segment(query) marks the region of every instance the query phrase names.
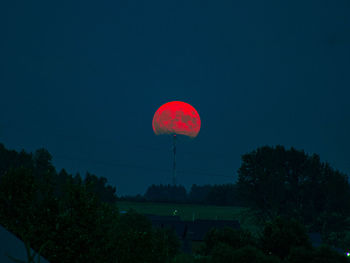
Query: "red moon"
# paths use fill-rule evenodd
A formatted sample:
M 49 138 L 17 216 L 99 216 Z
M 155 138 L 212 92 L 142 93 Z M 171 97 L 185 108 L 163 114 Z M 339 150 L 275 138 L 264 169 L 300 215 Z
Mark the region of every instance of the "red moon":
M 200 116 L 194 107 L 187 103 L 179 101 L 173 101 L 162 105 L 155 113 L 154 115 L 152 124 L 154 133 L 157 135 L 164 134 L 176 134 L 185 135 L 193 138 L 197 136 L 200 130 L 201 124 Z

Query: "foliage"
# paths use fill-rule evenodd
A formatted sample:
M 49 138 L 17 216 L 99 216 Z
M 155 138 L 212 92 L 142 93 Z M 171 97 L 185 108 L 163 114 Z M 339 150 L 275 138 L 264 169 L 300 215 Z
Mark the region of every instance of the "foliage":
M 277 257 L 273 256 L 267 256 L 261 251 L 257 247 L 247 246 L 237 249 L 233 249 L 229 245 L 222 243 L 217 244 L 212 253 L 212 262 L 219 263 L 237 263 L 235 262 L 244 263 L 278 263 L 281 261 Z
M 131 210 L 128 213 L 121 215 L 118 225 L 118 231 L 116 234 L 116 243 L 115 247 L 117 252 L 117 258 L 119 263 L 126 262 L 126 263 L 139 262 L 149 262 L 160 263 L 169 262 L 172 257 L 179 253 L 180 247 L 180 243 L 174 231 L 169 229 L 153 229 L 151 223 L 146 217 Z
M 208 255 L 212 253 L 212 251 L 218 243 L 222 243 L 227 245 L 233 249 L 238 249 L 242 247 L 250 245 L 255 247 L 256 243 L 250 232 L 240 229 L 238 230 L 227 227 L 220 229 L 215 228 L 208 231 L 205 236 L 204 241 L 204 249 L 203 254 Z
M 347 259 L 345 255 L 342 255 L 327 246 L 322 246 L 320 247 L 315 249 L 311 263 L 345 263 L 349 262 L 348 257 Z
M 312 262 L 312 261 L 314 257 L 314 250 L 309 248 L 301 247 L 292 247 L 289 252 L 289 254 L 286 260 L 289 263 L 307 263 Z
M 143 216 L 133 211 L 120 215 L 115 205 L 116 198 L 115 187 L 107 186 L 107 180 L 88 173 L 84 179 L 78 174 L 73 177 L 64 170 L 57 173 L 51 162 L 52 156 L 44 149 L 39 149 L 33 154 L 8 150 L 0 143 L 0 223 L 14 233 L 51 262 L 155 262 L 207 262 L 280 262 L 274 255 L 293 263 L 305 261 L 313 257 L 313 262 L 345 262 L 343 257 L 327 248 L 311 249 L 305 230 L 297 221 L 277 218 L 266 225 L 258 243 L 248 232 L 241 230 L 224 229 L 211 231 L 206 235 L 204 256 L 198 257 L 179 255 L 180 243 L 174 231 L 169 229 L 153 229 L 150 222 Z M 329 244 L 346 248 L 349 242 L 346 228 L 349 224 L 349 186 L 346 176 L 334 170 L 326 163 L 321 163 L 317 155 L 308 156 L 303 152 L 292 149 L 287 151 L 279 145 L 276 149 L 264 147 L 242 157 L 243 163 L 239 172 L 239 181 L 238 185 L 192 186 L 189 196 L 183 186 L 151 186 L 146 193 L 147 198 L 157 201 L 178 202 L 167 206 L 161 214 L 168 214 L 172 212 L 175 205 L 183 219 L 208 218 L 213 214 L 221 214 L 222 219 L 242 218 L 242 208 L 229 208 L 229 212 L 220 207 L 204 207 L 197 211 L 179 202 L 225 205 L 234 205 L 240 195 L 245 198 L 266 217 L 274 218 L 273 215 L 294 216 L 304 223 L 312 223 L 313 231 L 321 230 Z M 144 210 L 148 203 L 141 203 Z M 156 209 L 153 203 L 151 209 Z
M 350 213 L 350 189 L 347 176 L 333 169 L 326 163 L 322 163 L 319 156 L 315 154 L 311 156 L 306 155 L 304 151 L 298 151 L 293 148 L 287 150 L 282 146 L 271 147 L 265 146 L 242 156 L 242 164 L 238 172 L 238 189 L 243 198 L 247 200 L 248 204 L 259 210 L 264 220 L 273 218 L 279 215 L 288 216 L 297 218 L 307 225 L 312 225 L 314 231 L 330 231 L 329 224 L 327 221 L 332 213 L 337 213 L 344 220 Z M 327 217 L 320 216 L 323 212 Z
M 182 254 L 178 254 L 172 258 L 171 263 L 193 263 L 195 262 L 195 258 L 191 255 L 180 253 Z
M 125 262 L 151 262 L 152 258 L 151 252 L 152 250 L 152 245 L 150 241 L 152 238 L 152 227 L 150 222 L 143 216 L 132 211 L 128 211 L 130 212 L 121 216 L 117 228 L 118 230 L 116 234 L 115 241 L 115 246 L 117 253 L 117 262 L 121 263 Z
M 179 250 L 180 244 L 175 234 L 169 230 L 154 230 L 148 220 L 141 215 L 133 212 L 120 216 L 117 208 L 113 203 L 115 189 L 106 186 L 106 179 L 88 174 L 84 182 L 78 173 L 75 177 L 62 170 L 57 174 L 51 162 L 52 156 L 44 149 L 40 149 L 33 155 L 29 155 L 22 152 L 18 154 L 14 151 L 9 151 L 0 145 L 0 155 L 5 158 L 0 160 L 0 168 L 2 172 L 0 176 L 0 223 L 19 237 L 37 251 L 41 251 L 42 255 L 52 263 L 59 262 L 117 262 L 168 262 Z M 9 163 L 2 162 L 9 159 Z
M 345 255 L 342 255 L 335 251 L 329 247 L 325 246 L 321 246 L 321 247 L 314 249 L 307 249 L 303 247 L 295 247 L 291 249 L 290 253 L 287 258 L 286 262 L 291 263 L 344 263 L 349 262 L 349 261 Z
M 314 248 L 312 247 L 304 228 L 299 222 L 294 219 L 285 219 L 278 217 L 266 224 L 265 228 L 261 235 L 260 239 L 256 240 L 251 236 L 249 232 L 233 230 L 228 228 L 219 230 L 214 229 L 208 232 L 205 239 L 205 247 L 201 252 L 205 257 L 203 258 L 204 262 L 220 263 L 241 262 L 239 263 L 249 262 L 270 262 L 278 263 L 282 262 L 289 263 L 307 263 L 326 262 L 333 263 L 348 262 L 345 256 L 327 247 Z
M 32 156 L 31 154 L 28 154 L 24 151 L 19 152 L 19 153 L 13 150 L 10 150 L 6 149 L 4 145 L 0 143 L 0 177 L 5 174 L 8 170 L 22 167 L 23 168 L 33 169 L 33 165 Z
M 102 220 L 99 214 L 100 207 L 96 197 L 87 191 L 83 185 L 75 184 L 73 182 L 73 178 L 67 182 L 64 192 L 65 194 L 59 203 L 59 211 L 57 215 L 58 219 L 55 232 L 57 233 L 53 239 L 55 247 L 50 247 L 50 253 L 48 253 L 48 259 L 54 262 L 58 262 L 60 260 L 63 262 L 83 262 L 93 258 L 99 259 L 99 257 L 104 256 L 103 249 L 105 244 L 100 239 L 106 234 L 105 229 L 103 229 L 101 224 L 98 224 L 98 220 Z M 96 244 L 96 240 L 99 240 L 99 245 Z M 58 247 L 56 247 L 58 244 L 63 244 Z
M 340 248 L 344 250 L 348 251 L 350 247 L 350 231 L 343 231 L 339 232 L 331 232 L 326 238 L 326 243 L 332 246 Z
M 157 248 L 158 254 L 156 258 L 168 260 L 173 257 L 180 253 L 181 245 L 181 243 L 176 233 L 173 229 L 167 228 L 158 228 L 154 229 L 154 247 Z
M 260 246 L 265 253 L 275 255 L 283 259 L 288 255 L 291 248 L 296 247 L 303 247 L 309 249 L 312 247 L 309 238 L 303 225 L 302 225 L 297 221 L 293 219 L 285 219 L 278 217 L 272 221 L 266 224 L 262 234 L 260 238 Z
M 101 202 L 109 203 L 113 204 L 116 203 L 117 198 L 115 192 L 116 194 L 116 187 L 113 187 L 109 185 L 106 186 L 107 180 L 105 177 L 98 177 L 95 175 L 88 173 L 87 173 L 83 183 L 87 186 L 87 190 L 95 194 Z

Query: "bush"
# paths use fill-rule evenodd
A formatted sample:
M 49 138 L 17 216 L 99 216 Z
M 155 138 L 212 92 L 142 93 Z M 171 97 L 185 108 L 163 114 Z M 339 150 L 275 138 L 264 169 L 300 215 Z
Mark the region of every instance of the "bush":
M 312 248 L 311 243 L 304 227 L 298 221 L 291 219 L 291 220 L 278 217 L 274 220 L 266 224 L 260 239 L 260 245 L 265 254 L 272 254 L 277 256 L 283 259 L 288 255 L 292 247 L 299 247 Z
M 215 228 L 210 230 L 205 236 L 204 240 L 205 242 L 203 254 L 207 255 L 211 253 L 212 249 L 219 243 L 222 243 L 227 245 L 233 249 L 237 249 L 248 245 L 255 246 L 256 243 L 252 235 L 247 231 L 239 229 L 239 230 L 234 229 L 227 227 L 221 229 L 217 229 Z
M 304 247 L 295 247 L 291 248 L 290 252 L 287 258 L 287 262 L 290 263 L 307 263 L 312 262 L 312 261 L 314 258 L 314 253 L 313 249 L 309 249 Z
M 329 247 L 326 246 L 322 246 L 316 249 L 315 250 L 313 256 L 313 261 L 312 259 L 311 263 L 345 263 L 349 262 L 345 255 L 342 255 L 335 251 Z
M 213 250 L 212 257 L 212 262 L 219 263 L 238 263 L 236 262 L 243 263 L 278 263 L 281 261 L 277 257 L 273 256 L 267 256 L 260 250 L 255 247 L 250 246 L 246 246 L 242 248 L 238 249 L 233 249 L 228 245 L 223 243 L 219 243 Z
M 181 253 L 182 254 L 179 254 L 174 257 L 173 258 L 171 262 L 172 263 L 194 263 L 195 261 L 194 257 L 193 256 Z

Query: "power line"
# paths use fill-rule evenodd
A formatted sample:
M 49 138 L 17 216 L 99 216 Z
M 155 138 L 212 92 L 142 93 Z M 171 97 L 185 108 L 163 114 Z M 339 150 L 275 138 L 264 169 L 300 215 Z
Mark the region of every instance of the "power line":
M 202 155 L 209 156 L 212 158 L 220 158 L 229 157 L 234 158 L 234 155 L 223 152 L 212 152 L 214 151 L 207 152 L 199 151 L 199 152 L 184 150 L 180 147 L 179 150 L 182 154 L 188 154 L 194 156 L 200 156 Z M 147 145 L 136 143 L 130 140 L 128 144 L 128 150 L 132 147 L 148 151 L 153 151 L 164 152 L 171 149 L 171 146 L 160 147 L 156 147 L 153 145 Z M 49 132 L 45 131 L 45 135 L 50 137 L 59 138 L 70 139 L 74 141 L 82 137 L 78 134 L 67 134 L 63 131 Z M 118 141 L 104 138 L 100 138 L 95 136 L 93 138 L 97 145 L 103 145 L 101 144 L 111 145 L 116 144 L 120 148 L 121 148 Z M 17 127 L 12 124 L 7 125 L 1 128 L 3 130 L 9 130 L 12 134 L 13 132 L 20 133 L 24 133 L 26 129 L 23 127 Z M 40 130 L 38 125 L 38 130 Z M 122 141 L 125 143 L 125 140 Z
M 155 168 L 150 166 L 132 163 L 128 162 L 124 160 L 112 160 L 110 161 L 76 157 L 71 157 L 55 155 L 53 159 L 58 159 L 74 161 L 93 163 L 97 165 L 106 166 L 121 167 L 133 169 L 141 169 L 149 171 L 158 172 L 170 173 L 172 169 L 167 169 Z M 229 176 L 224 174 L 217 173 L 213 173 L 196 169 L 194 170 L 181 170 L 177 173 L 205 176 L 216 177 L 235 178 L 233 176 Z M 133 146 L 138 149 L 149 151 L 169 152 L 165 150 L 168 148 L 171 152 L 171 147 L 157 147 L 150 145 L 136 144 L 133 140 L 128 147 Z M 208 156 L 215 156 L 218 158 L 223 158 L 221 157 L 226 156 L 233 157 L 227 153 L 207 152 L 197 152 L 181 150 L 179 151 L 183 154 L 189 154 L 195 156 L 205 155 Z M 49 133 L 45 132 L 45 136 L 46 135 L 57 138 L 57 137 L 66 138 L 64 139 L 70 138 L 75 140 L 80 137 L 77 135 L 71 134 L 69 135 L 64 133 L 64 131 L 56 131 L 56 133 L 53 132 Z M 118 144 L 118 141 L 98 138 L 94 137 L 96 143 L 101 145 L 102 144 L 107 144 L 109 145 Z M 17 127 L 11 123 L 12 124 L 4 126 L 4 130 L 8 130 L 18 132 L 16 133 L 21 133 L 25 131 L 25 128 L 21 129 Z
M 151 167 L 151 166 L 136 164 L 127 163 L 123 160 L 116 160 L 108 161 L 100 160 L 85 158 L 76 158 L 61 156 L 56 156 L 55 159 L 61 159 L 65 160 L 76 161 L 92 163 L 103 166 L 105 166 L 122 167 L 134 169 L 140 169 L 149 171 L 169 173 L 173 170 L 169 169 L 164 169 Z M 198 170 L 179 170 L 178 173 L 184 174 L 199 175 L 204 176 L 219 177 L 234 178 L 233 176 L 223 175 L 225 174 L 214 173 Z

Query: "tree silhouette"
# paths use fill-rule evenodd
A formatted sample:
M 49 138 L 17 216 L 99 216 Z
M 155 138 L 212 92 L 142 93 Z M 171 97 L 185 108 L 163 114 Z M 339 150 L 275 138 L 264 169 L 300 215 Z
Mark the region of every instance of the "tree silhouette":
M 87 190 L 91 192 L 95 193 L 101 202 L 110 203 L 115 203 L 117 199 L 116 194 L 116 187 L 113 187 L 109 185 L 108 186 L 106 185 L 107 181 L 108 180 L 104 177 L 98 177 L 95 175 L 88 173 L 87 173 L 83 183 L 87 186 Z
M 178 241 L 175 234 L 166 230 L 154 230 L 148 220 L 143 216 L 136 213 L 129 213 L 120 217 L 118 209 L 114 203 L 107 201 L 113 201 L 115 189 L 106 185 L 106 178 L 99 178 L 94 175 L 88 174 L 84 181 L 78 173 L 74 177 L 63 169 L 57 174 L 51 162 L 52 156 L 44 149 L 40 149 L 32 155 L 22 152 L 8 151 L 0 144 L 0 169 L 0 223 L 24 241 L 27 247 L 31 247 L 46 258 L 52 263 L 79 262 L 130 262 L 168 262 L 177 250 Z M 29 262 L 33 261 L 35 255 L 28 253 Z M 127 253 L 132 251 L 136 253 Z
M 277 256 L 283 259 L 288 256 L 291 248 L 296 247 L 303 247 L 308 249 L 312 249 L 311 243 L 307 234 L 304 226 L 299 222 L 293 219 L 285 219 L 280 217 L 276 217 L 273 221 L 266 223 L 260 241 L 261 247 L 263 251 L 267 254 L 272 254 Z
M 313 225 L 315 231 L 320 231 L 325 230 L 326 219 L 329 214 L 336 213 L 345 220 L 350 213 L 350 189 L 347 176 L 333 169 L 326 163 L 321 163 L 318 155 L 314 154 L 311 156 L 306 155 L 304 151 L 298 151 L 293 148 L 289 150 L 285 150 L 283 146 L 270 147 L 265 146 L 242 156 L 242 164 L 238 171 L 238 189 L 241 195 L 247 200 L 248 204 L 259 210 L 264 219 L 273 218 L 279 215 L 291 216 L 300 219 L 304 224 Z M 320 215 L 325 213 L 326 217 Z

